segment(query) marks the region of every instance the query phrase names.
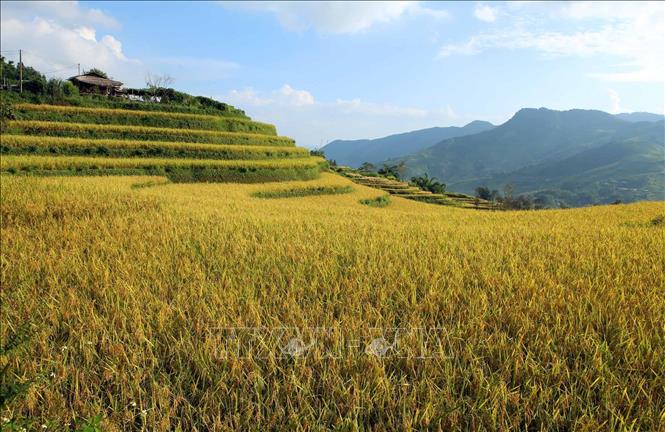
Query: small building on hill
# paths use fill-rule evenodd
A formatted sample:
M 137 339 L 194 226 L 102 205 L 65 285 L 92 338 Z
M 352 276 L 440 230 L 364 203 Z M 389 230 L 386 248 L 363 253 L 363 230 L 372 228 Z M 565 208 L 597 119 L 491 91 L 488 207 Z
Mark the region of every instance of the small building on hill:
M 109 79 L 95 72 L 88 72 L 83 74 L 72 77 L 68 79 L 71 82 L 78 88 L 80 93 L 85 94 L 93 94 L 114 95 L 123 93 L 122 87 L 123 83 L 119 81 Z

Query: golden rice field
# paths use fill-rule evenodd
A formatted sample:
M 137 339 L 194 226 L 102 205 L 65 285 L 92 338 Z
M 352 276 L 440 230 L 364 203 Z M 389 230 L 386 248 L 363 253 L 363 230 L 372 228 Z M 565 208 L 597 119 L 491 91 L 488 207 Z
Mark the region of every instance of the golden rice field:
M 258 122 L 245 117 L 238 117 L 159 111 L 147 111 L 128 109 L 122 109 L 87 107 L 41 104 L 18 103 L 13 105 L 14 113 L 18 120 L 48 121 L 82 123 L 111 124 L 116 124 L 136 126 L 198 129 L 262 134 L 276 136 L 276 129 L 274 125 Z
M 309 158 L 309 150 L 293 146 L 280 147 L 276 146 L 211 144 L 207 143 L 173 142 L 131 140 L 111 139 L 98 139 L 42 136 L 20 135 L 2 135 L 0 149 L 3 154 L 52 155 L 61 153 L 68 155 L 83 155 L 98 154 L 106 157 L 113 156 L 143 156 L 147 155 L 159 157 L 195 158 L 242 159 L 302 158 Z
M 232 132 L 215 130 L 183 129 L 158 127 L 136 126 L 121 124 L 106 124 L 24 120 L 11 120 L 6 123 L 9 133 L 18 133 L 27 135 L 76 137 L 87 138 L 111 138 L 141 140 L 178 141 L 205 143 L 253 145 L 251 144 L 266 146 L 270 145 L 283 146 L 294 146 L 294 142 L 291 138 L 280 136 L 241 132 Z
M 1 175 L 1 228 L 2 307 L 0 334 L 5 339 L 23 325 L 29 338 L 0 359 L 14 382 L 31 384 L 0 413 L 9 423 L 33 430 L 72 430 L 97 415 L 104 431 L 277 430 L 511 430 L 656 431 L 665 429 L 665 203 L 657 202 L 548 211 L 484 212 L 421 203 L 394 196 L 384 208 L 359 203 L 386 194 L 325 172 L 319 180 L 256 184 L 172 184 L 159 177 L 40 177 Z M 346 193 L 269 199 L 254 196 L 257 192 L 346 187 L 354 188 Z M 425 345 L 417 329 L 427 329 Z

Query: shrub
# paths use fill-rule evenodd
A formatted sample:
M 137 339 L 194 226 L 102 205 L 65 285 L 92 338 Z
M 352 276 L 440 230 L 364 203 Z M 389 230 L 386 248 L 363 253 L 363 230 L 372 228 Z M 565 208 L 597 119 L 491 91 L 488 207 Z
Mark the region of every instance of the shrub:
M 371 207 L 376 207 L 380 208 L 388 206 L 391 202 L 389 195 L 385 195 L 374 198 L 360 200 L 360 203 Z
M 79 97 L 79 91 L 77 87 L 72 83 L 69 81 L 64 81 L 62 85 L 62 91 L 64 96 L 68 98 L 74 98 Z
M 422 176 L 411 177 L 411 183 L 423 190 L 429 191 L 433 193 L 440 194 L 445 193 L 446 188 L 446 184 L 438 181 L 436 178 L 430 178 L 426 173 Z
M 253 196 L 259 198 L 278 198 L 301 197 L 319 195 L 331 195 L 349 193 L 353 191 L 353 187 L 349 185 L 343 186 L 322 186 L 314 187 L 294 188 L 270 191 L 262 191 L 254 193 Z

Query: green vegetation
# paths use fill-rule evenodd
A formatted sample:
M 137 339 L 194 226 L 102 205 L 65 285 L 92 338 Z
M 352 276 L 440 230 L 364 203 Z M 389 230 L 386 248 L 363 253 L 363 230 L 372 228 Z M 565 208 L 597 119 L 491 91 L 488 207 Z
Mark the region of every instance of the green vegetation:
M 276 198 L 289 198 L 310 196 L 323 195 L 333 195 L 353 192 L 353 187 L 349 185 L 344 186 L 324 186 L 302 187 L 270 191 L 260 191 L 253 194 L 254 197 L 271 199 Z
M 444 185 L 434 179 L 425 176 L 418 178 L 411 178 L 415 185 L 399 181 L 393 176 L 386 176 L 376 173 L 367 173 L 360 170 L 356 170 L 346 167 L 337 167 L 336 171 L 350 179 L 355 183 L 374 188 L 387 192 L 392 195 L 411 200 L 433 204 L 461 207 L 486 210 L 497 210 L 501 208 L 494 203 L 484 199 L 476 198 L 463 194 L 446 192 Z M 440 192 L 433 192 L 426 188 L 430 188 Z M 365 169 L 368 169 L 367 164 L 363 164 Z
M 474 121 L 463 127 L 436 127 L 398 134 L 376 139 L 346 140 L 336 140 L 329 143 L 321 149 L 326 155 L 329 160 L 335 160 L 338 164 L 355 168 L 359 167 L 364 163 L 379 164 L 389 159 L 400 158 L 435 145 L 446 139 L 478 133 L 495 127 L 489 122 Z
M 381 208 L 388 206 L 391 202 L 390 195 L 383 195 L 378 197 L 374 198 L 361 199 L 359 202 L 364 205 Z
M 548 207 L 562 207 L 612 203 L 616 201 L 629 202 L 637 200 L 665 200 L 665 175 L 662 168 L 665 149 L 664 122 L 627 122 L 605 112 L 584 110 L 556 111 L 544 109 L 523 109 L 507 122 L 493 129 L 481 133 L 448 139 L 436 145 L 402 158 L 386 161 L 392 165 L 404 161 L 407 175 L 418 175 L 425 173 L 443 180 L 453 190 L 470 193 L 480 186 L 501 190 L 506 184 L 512 184 L 516 195 L 526 196 Z
M 307 179 L 316 178 L 324 162 L 318 158 L 259 160 L 230 160 L 184 159 L 136 158 L 113 158 L 62 156 L 57 157 L 41 156 L 19 156 L 7 155 L 0 160 L 0 171 L 14 174 L 45 175 L 163 175 L 175 182 L 209 181 L 245 181 L 249 182 L 266 181 L 276 181 L 288 179 Z
M 2 130 L 0 171 L 7 174 L 38 176 L 160 175 L 174 182 L 254 182 L 314 179 L 327 165 L 324 159 L 310 155 L 308 150 L 296 147 L 293 139 L 278 136 L 273 125 L 253 121 L 241 111 L 220 102 L 193 96 L 162 87 L 171 82 L 169 77 L 151 76 L 146 79 L 149 89 L 130 89 L 133 96 L 158 102 L 130 102 L 124 97 L 78 94 L 72 83 L 59 80 L 46 81 L 35 70 L 28 70 L 29 78 L 43 84 L 43 88 L 24 89 L 22 94 L 2 90 Z M 7 69 L 7 78 L 12 80 L 17 67 L 2 60 L 2 67 Z M 98 75 L 105 76 L 104 71 L 95 71 Z
M 32 120 L 83 123 L 130 125 L 169 128 L 178 128 L 201 129 L 234 132 L 248 132 L 269 135 L 276 135 L 276 131 L 273 125 L 256 122 L 249 119 L 208 115 L 171 112 L 98 108 L 21 103 L 14 106 L 14 116 L 20 120 Z
M 155 127 L 102 124 L 20 120 L 8 120 L 5 127 L 7 133 L 12 134 L 38 135 L 89 138 L 101 138 L 127 140 L 146 140 L 203 143 L 250 145 L 260 145 L 265 146 L 272 145 L 285 147 L 295 145 L 293 139 L 287 137 L 249 133 L 190 129 L 159 128 Z
M 446 185 L 440 182 L 435 178 L 431 178 L 426 174 L 420 176 L 415 176 L 411 178 L 411 184 L 412 184 L 423 190 L 429 191 L 436 194 L 441 194 L 445 193 L 446 189 Z
M 164 88 L 126 89 L 127 93 L 136 96 L 142 97 L 146 96 L 158 98 L 159 102 L 134 101 L 121 97 L 110 98 L 103 95 L 91 95 L 79 96 L 78 91 L 74 85 L 69 82 L 58 79 L 47 80 L 43 75 L 31 67 L 24 65 L 23 78 L 23 91 L 22 95 L 15 91 L 1 91 L 0 94 L 3 101 L 14 103 L 28 102 L 80 106 L 156 111 L 177 112 L 197 114 L 205 114 L 248 118 L 243 111 L 224 103 L 207 97 L 190 95 L 170 88 Z M 0 65 L 4 81 L 18 91 L 19 73 L 18 66 L 11 61 L 7 62 L 4 57 L 0 57 Z M 87 72 L 95 72 L 102 76 L 109 77 L 104 71 L 94 68 Z
M 121 157 L 195 158 L 206 159 L 263 159 L 286 158 L 308 158 L 308 153 L 306 149 L 295 147 L 226 145 L 168 142 L 103 139 L 68 138 L 36 136 L 3 135 L 0 150 L 0 154 L 51 155 Z

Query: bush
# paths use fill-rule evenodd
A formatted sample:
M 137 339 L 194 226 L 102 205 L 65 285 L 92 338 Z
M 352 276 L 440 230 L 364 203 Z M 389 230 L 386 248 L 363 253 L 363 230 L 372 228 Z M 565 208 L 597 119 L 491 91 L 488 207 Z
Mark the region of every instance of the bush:
M 371 207 L 375 207 L 382 208 L 388 206 L 391 202 L 389 195 L 385 195 L 374 198 L 360 200 L 360 203 Z
M 46 85 L 46 94 L 54 101 L 60 101 L 64 99 L 63 82 L 62 80 L 53 78 L 49 80 Z
M 441 194 L 445 193 L 446 189 L 446 184 L 438 181 L 433 177 L 431 178 L 426 174 L 422 176 L 411 177 L 411 183 L 416 186 L 422 190 L 433 192 L 431 193 Z
M 77 87 L 72 83 L 69 81 L 64 81 L 62 86 L 62 90 L 65 97 L 72 98 L 78 97 L 79 95 L 79 91 Z

